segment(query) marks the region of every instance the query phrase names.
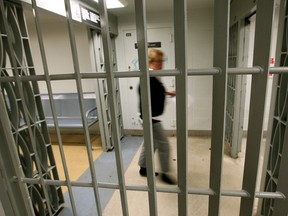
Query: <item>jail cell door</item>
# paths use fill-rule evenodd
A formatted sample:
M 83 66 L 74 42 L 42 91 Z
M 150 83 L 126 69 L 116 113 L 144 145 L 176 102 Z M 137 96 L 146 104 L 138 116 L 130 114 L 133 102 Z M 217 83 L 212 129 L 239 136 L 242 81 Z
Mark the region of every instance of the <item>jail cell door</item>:
M 245 76 L 241 75 L 228 75 L 227 88 L 227 96 L 226 115 L 226 119 L 225 140 L 228 145 L 230 149 L 230 154 L 232 158 L 237 158 L 239 152 L 241 152 L 243 129 L 244 112 L 246 80 Z M 231 26 L 229 32 L 229 51 L 228 68 L 244 67 L 245 62 L 242 61 L 246 58 L 240 56 L 243 55 L 244 57 L 245 43 L 245 28 L 241 28 L 242 25 L 238 22 L 237 22 Z
M 99 125 L 101 134 L 101 138 L 103 150 L 106 151 L 113 149 L 114 147 L 112 136 L 111 118 L 109 105 L 108 100 L 109 94 L 108 96 L 107 80 L 102 78 L 96 80 L 95 84 L 95 88 L 97 104 L 97 109 L 99 121 Z M 95 30 L 91 30 L 91 49 L 92 62 L 94 62 L 93 68 L 98 72 L 105 72 L 104 62 L 104 58 L 102 41 L 101 34 Z M 120 137 L 124 137 L 122 114 L 120 96 L 119 83 L 118 79 L 115 79 L 115 88 L 116 90 L 115 95 L 117 103 L 118 118 L 119 130 Z M 117 69 L 115 42 L 114 38 L 111 38 L 112 49 L 113 57 L 112 55 L 113 65 L 113 70 L 116 71 Z
M 267 131 L 265 157 L 263 165 L 262 180 L 260 189 L 266 192 L 273 192 L 280 191 L 287 197 L 287 185 L 288 177 L 287 173 L 288 155 L 288 99 L 288 73 L 283 73 L 281 74 L 274 74 L 270 109 L 268 130 Z M 287 43 L 288 37 L 288 11 L 287 0 L 283 0 L 280 4 L 279 9 L 279 19 L 276 54 L 276 67 L 288 67 L 288 47 Z M 266 199 L 260 200 L 258 207 L 258 215 L 264 216 L 275 215 L 288 215 L 287 204 L 287 200 L 281 200 L 265 198 Z
M 173 28 L 152 28 L 148 29 L 147 28 L 148 47 L 153 48 L 159 49 L 164 52 L 164 56 L 163 69 L 171 69 L 175 67 L 174 58 L 174 53 Z M 139 113 L 138 92 L 139 78 L 129 78 L 127 80 L 126 89 L 128 97 L 127 105 L 130 111 L 126 121 L 128 128 L 138 129 L 142 128 L 142 127 L 139 121 Z M 138 60 L 137 49 L 136 30 L 128 30 L 124 31 L 124 35 L 125 63 L 127 70 L 135 71 L 139 69 L 139 64 Z M 168 102 L 165 108 L 165 112 L 163 116 L 163 123 L 165 128 L 173 128 L 173 122 L 175 125 L 175 104 Z M 175 90 L 175 81 L 174 77 L 161 77 L 161 81 L 164 83 L 166 90 Z
M 0 187 L 5 188 L 5 193 L 0 193 L 0 200 L 7 215 L 58 215 L 64 204 L 64 199 L 61 187 L 46 184 L 46 181 L 58 181 L 59 177 L 48 129 L 44 113 L 38 84 L 36 80 L 30 78 L 36 75 L 35 68 L 30 47 L 30 41 L 22 6 L 20 3 L 13 3 L 10 1 L 0 1 L 0 63 L 1 67 L 0 72 L 0 138 L 0 165 L 1 177 L 1 181 L 6 183 Z M 30 181 L 29 183 L 23 183 L 23 178 Z M 21 80 L 24 76 L 27 80 Z

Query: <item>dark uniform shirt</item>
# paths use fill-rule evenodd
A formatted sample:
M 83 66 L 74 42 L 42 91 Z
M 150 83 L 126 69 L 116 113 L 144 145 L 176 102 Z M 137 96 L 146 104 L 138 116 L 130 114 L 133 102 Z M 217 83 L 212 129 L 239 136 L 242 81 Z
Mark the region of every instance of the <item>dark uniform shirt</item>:
M 165 101 L 165 92 L 166 92 L 165 88 L 161 82 L 155 77 L 150 77 L 150 87 L 151 101 L 151 105 L 152 117 L 160 116 L 164 111 Z M 141 100 L 138 101 L 140 101 L 139 104 L 141 116 L 140 116 L 142 119 L 142 113 Z M 152 119 L 153 124 L 154 123 L 159 122 L 159 120 Z M 138 89 L 139 95 L 141 98 L 140 85 Z

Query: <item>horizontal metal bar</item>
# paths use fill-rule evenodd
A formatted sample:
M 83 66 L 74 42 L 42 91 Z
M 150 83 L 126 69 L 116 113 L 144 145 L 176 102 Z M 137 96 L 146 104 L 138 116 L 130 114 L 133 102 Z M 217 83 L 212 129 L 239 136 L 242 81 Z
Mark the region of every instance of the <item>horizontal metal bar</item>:
M 239 68 L 228 68 L 228 74 L 231 75 L 241 75 L 256 74 L 264 72 L 262 71 L 264 70 L 260 67 L 256 66 L 255 67 Z
M 180 74 L 180 71 L 176 69 L 167 69 L 163 70 L 151 70 L 149 74 L 151 76 L 176 76 Z M 139 71 L 120 71 L 114 72 L 115 77 L 120 78 L 136 77 L 140 77 L 144 74 L 142 72 L 138 70 Z
M 217 75 L 221 73 L 221 69 L 219 68 L 199 68 L 197 69 L 190 69 L 186 70 L 188 71 L 188 76 L 193 76 L 191 75 L 195 76 L 210 75 Z
M 175 187 L 160 187 L 156 186 L 156 190 L 157 192 L 170 193 L 179 193 L 181 192 L 179 188 L 180 187 L 173 186 Z
M 15 82 L 16 81 L 16 77 L 12 76 L 14 77 L 1 76 L 3 77 L 0 77 L 0 83 L 11 82 Z
M 108 75 L 104 72 L 94 72 L 90 73 L 83 73 L 79 74 L 81 75 L 81 78 L 86 78 L 84 79 L 88 78 L 86 79 L 93 78 L 106 78 L 107 76 Z
M 44 75 L 31 75 L 27 76 L 22 76 L 18 78 L 22 81 L 42 81 L 40 80 L 44 81 L 46 78 L 46 76 Z
M 243 190 L 222 190 L 221 195 L 224 196 L 228 196 L 243 197 L 250 197 L 249 193 L 247 191 Z
M 199 76 L 218 75 L 221 73 L 221 69 L 217 68 L 201 68 L 197 69 L 188 69 L 188 76 Z M 228 75 L 242 75 L 257 74 L 262 72 L 261 67 L 249 67 L 245 68 L 228 68 Z M 115 71 L 114 74 L 115 78 L 126 78 L 141 77 L 142 75 L 141 71 Z M 180 71 L 176 69 L 172 70 L 154 70 L 150 72 L 150 76 L 176 76 L 180 74 Z M 86 79 L 108 78 L 106 72 L 93 72 L 89 73 L 80 73 L 81 78 Z M 49 75 L 50 80 L 69 80 L 76 79 L 74 73 L 70 73 L 68 74 L 57 74 Z M 45 75 L 30 75 L 28 76 L 23 76 L 19 77 L 20 80 L 25 81 L 46 81 Z M 271 67 L 269 73 L 272 74 L 281 74 L 288 73 L 288 67 Z M 8 76 L 0 76 L 0 83 L 5 82 L 15 82 L 17 78 Z
M 36 177 L 38 178 L 20 178 L 20 181 L 23 183 L 34 184 L 39 184 L 40 182 L 40 177 Z M 14 176 L 13 179 L 14 182 L 17 182 L 19 179 L 17 176 Z
M 48 76 L 50 77 L 50 80 L 63 80 L 76 79 L 76 75 L 73 73 L 71 74 L 57 74 Z
M 12 70 L 10 71 L 17 69 L 35 69 L 35 67 L 33 66 L 24 66 L 26 65 L 19 67 L 12 67 L 14 68 L 8 67 L 3 68 L 6 70 Z
M 279 191 L 275 192 L 261 192 L 261 191 L 255 193 L 255 197 L 258 198 L 284 199 L 286 199 L 285 195 Z M 221 192 L 221 196 L 245 197 L 250 197 L 249 193 L 247 191 L 243 190 L 222 190 Z M 214 190 L 209 189 L 193 188 L 189 188 L 188 190 L 188 194 L 199 195 L 203 195 L 214 196 L 215 194 Z M 178 187 L 163 187 L 159 186 L 161 187 L 156 187 L 156 191 L 158 192 L 171 193 L 180 193 L 180 191 Z M 137 191 L 148 191 L 149 189 L 146 185 L 140 186 L 142 185 L 133 186 L 135 185 L 126 185 L 126 190 Z M 63 186 L 67 186 L 67 182 L 63 180 L 49 180 L 47 179 L 43 181 L 48 185 Z M 71 181 L 71 185 L 75 187 L 93 187 L 93 183 L 91 182 L 87 182 Z M 97 186 L 100 188 L 114 189 L 118 189 L 120 188 L 118 184 L 106 183 L 102 183 L 98 182 Z M 32 179 L 33 178 L 21 178 L 21 182 L 23 183 L 34 184 L 39 184 L 40 182 L 40 177 Z M 12 179 L 16 182 L 18 178 L 16 177 Z
M 63 186 L 67 186 L 67 182 L 64 180 L 53 180 L 45 179 L 44 181 L 46 185 Z M 169 188 L 163 187 L 157 187 L 156 191 L 160 192 L 173 193 L 180 193 L 180 191 L 178 187 Z M 120 189 L 119 185 L 118 184 L 108 183 L 104 183 L 98 182 L 97 186 L 100 188 L 115 189 Z M 78 187 L 93 187 L 93 183 L 91 182 L 90 182 L 71 181 L 71 186 Z M 140 186 L 142 185 L 136 186 L 126 185 L 126 189 L 128 190 L 137 191 L 148 191 L 149 189 L 146 185 Z M 38 178 L 21 178 L 21 182 L 23 183 L 32 184 L 39 184 L 40 182 L 40 177 L 36 177 Z M 13 179 L 15 183 L 18 179 L 16 176 Z
M 149 75 L 152 76 L 175 76 L 180 75 L 180 71 L 176 69 L 172 69 L 170 70 L 156 70 L 150 71 Z
M 219 75 L 221 72 L 221 70 L 222 69 L 214 67 L 216 68 L 204 68 L 192 69 L 188 69 L 188 76 L 200 76 L 205 75 L 203 76 L 212 75 Z M 235 75 L 255 74 L 260 73 L 263 71 L 261 67 L 255 66 L 256 67 L 238 68 L 228 68 L 228 74 Z M 151 76 L 155 75 L 160 76 L 176 76 L 180 74 L 180 71 L 176 69 L 174 70 L 164 70 L 158 71 L 154 70 L 150 72 Z
M 67 186 L 67 181 L 63 180 L 52 180 L 46 179 L 44 180 L 45 184 L 49 185 L 60 186 Z M 91 182 L 85 182 L 75 181 L 71 181 L 71 186 L 78 187 L 93 187 L 93 183 Z M 21 178 L 21 182 L 31 184 L 39 184 L 40 180 L 40 177 L 36 177 L 38 178 Z M 103 188 L 115 189 L 119 189 L 119 185 L 115 184 L 103 183 L 98 183 L 97 186 Z M 15 181 L 17 178 L 14 179 L 14 180 Z
M 188 194 L 199 195 L 206 195 L 213 196 L 217 194 L 211 189 L 207 189 L 193 188 L 189 188 L 188 190 Z
M 152 76 L 176 76 L 180 74 L 180 72 L 176 69 L 174 70 L 156 70 L 150 71 L 149 75 Z M 116 75 L 114 76 L 118 78 L 141 77 L 143 73 L 140 71 L 118 71 L 113 73 Z
M 256 198 L 264 198 L 279 199 L 286 199 L 286 196 L 282 193 L 278 191 L 274 192 L 256 192 L 255 195 Z
M 116 71 L 118 72 L 114 72 L 115 77 L 118 78 L 124 78 L 128 77 L 126 78 L 133 77 L 141 77 L 142 75 L 143 74 L 139 71 Z
M 188 76 L 217 75 L 221 73 L 221 69 L 219 68 L 199 68 L 197 69 L 188 69 Z M 254 74 L 261 73 L 262 71 L 261 67 L 248 67 L 246 68 L 229 68 L 228 70 L 228 74 L 233 74 L 237 75 L 244 74 Z M 164 70 L 154 70 L 149 72 L 150 76 L 176 76 L 180 74 L 180 71 L 176 69 L 168 69 Z M 142 72 L 140 71 L 115 71 L 114 74 L 115 77 L 120 78 L 138 77 L 142 76 Z M 93 75 L 94 73 L 88 75 L 93 78 L 94 77 Z M 105 78 L 105 74 L 104 72 L 103 78 Z
M 131 185 L 128 186 L 127 184 L 126 188 L 127 190 L 136 191 L 141 191 L 148 192 L 149 189 L 147 185 L 136 185 L 138 186 L 134 185 L 133 186 Z
M 288 67 L 271 67 L 269 71 L 270 74 L 279 74 L 288 73 Z
M 238 68 L 228 68 L 228 74 L 233 75 L 239 75 L 244 74 L 242 75 L 253 74 L 261 73 L 263 68 L 255 66 L 257 67 Z M 196 76 L 209 75 L 217 75 L 221 73 L 221 69 L 219 68 L 202 68 L 200 69 L 188 69 L 188 75 L 190 76 L 194 75 L 192 76 L 198 75 Z
M 188 69 L 188 76 L 198 76 L 207 75 L 217 75 L 221 73 L 221 69 L 219 68 L 199 68 L 197 69 Z M 229 68 L 228 70 L 228 74 L 233 74 L 237 75 L 244 74 L 254 74 L 261 73 L 262 71 L 261 67 L 248 67 L 246 68 Z M 156 70 L 150 71 L 150 76 L 176 76 L 180 74 L 180 71 L 176 69 L 168 69 L 164 70 Z M 142 71 L 115 71 L 114 73 L 115 77 L 120 78 L 136 77 L 140 77 L 142 75 Z M 93 74 L 89 76 L 93 77 Z M 281 70 L 284 71 L 286 70 Z
M 96 78 L 94 79 L 101 78 L 107 78 L 107 74 L 104 72 L 97 72 L 93 73 L 93 72 L 91 73 L 80 73 L 81 80 L 82 79 L 92 79 Z M 53 80 L 59 80 L 72 79 L 76 79 L 76 75 L 73 73 L 71 74 L 60 74 L 50 75 L 50 79 Z
M 98 182 L 98 187 L 110 189 L 120 189 L 120 186 L 118 184 L 108 183 Z
M 263 198 L 280 199 L 286 199 L 285 195 L 282 193 L 278 191 L 276 192 L 256 192 L 255 195 L 256 198 Z M 239 191 L 231 190 L 223 190 L 221 193 L 222 196 L 226 196 L 243 197 L 250 197 L 250 195 L 247 191 L 243 190 Z
M 170 193 L 180 193 L 180 191 L 178 187 L 168 187 L 170 188 L 164 187 L 160 187 L 162 186 L 158 187 L 156 185 L 156 190 L 157 192 Z M 130 186 L 132 185 L 126 185 L 126 189 L 128 190 L 137 191 L 147 191 L 147 193 L 149 189 L 148 186 L 144 185 L 140 185 L 134 186 L 136 185 Z

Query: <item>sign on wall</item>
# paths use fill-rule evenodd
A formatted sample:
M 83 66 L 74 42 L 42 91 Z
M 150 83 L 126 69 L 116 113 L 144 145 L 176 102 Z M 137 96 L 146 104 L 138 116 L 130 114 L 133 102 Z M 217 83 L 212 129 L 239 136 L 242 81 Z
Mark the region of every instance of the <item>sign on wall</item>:
M 148 42 L 148 48 L 161 48 L 161 42 Z M 135 43 L 135 49 L 138 49 L 138 45 L 139 44 Z
M 88 8 L 78 3 L 78 1 L 71 1 L 71 9 L 72 19 L 89 25 L 98 28 L 100 28 L 100 17 L 99 13 Z M 64 0 L 37 0 L 37 6 L 44 9 L 63 16 L 66 16 L 66 12 Z M 24 2 L 30 3 L 31 5 L 31 0 L 21 0 Z
M 82 22 L 95 27 L 99 28 L 101 27 L 100 22 L 100 17 L 99 13 L 96 12 L 89 9 L 85 7 L 80 5 L 81 13 Z

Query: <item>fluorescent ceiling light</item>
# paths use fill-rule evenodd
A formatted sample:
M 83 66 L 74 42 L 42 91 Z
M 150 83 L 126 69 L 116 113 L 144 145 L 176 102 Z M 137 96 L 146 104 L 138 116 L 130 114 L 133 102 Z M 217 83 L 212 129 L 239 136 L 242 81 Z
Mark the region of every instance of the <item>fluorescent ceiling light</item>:
M 127 2 L 124 0 L 106 0 L 107 9 L 120 8 L 127 6 Z M 93 0 L 96 1 L 98 4 L 99 0 L 98 0 Z

